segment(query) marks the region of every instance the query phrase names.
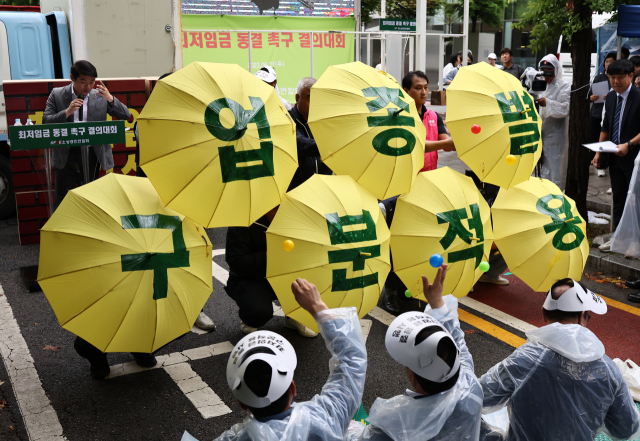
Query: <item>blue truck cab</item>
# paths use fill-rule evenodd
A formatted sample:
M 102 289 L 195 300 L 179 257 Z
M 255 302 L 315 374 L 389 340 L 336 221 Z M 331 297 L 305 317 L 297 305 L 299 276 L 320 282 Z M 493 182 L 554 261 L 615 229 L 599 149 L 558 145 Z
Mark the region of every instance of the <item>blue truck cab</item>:
M 4 80 L 68 79 L 71 65 L 71 55 L 67 22 L 65 12 L 55 11 L 45 14 L 34 12 L 8 12 L 0 11 L 0 219 L 11 216 L 15 211 L 15 199 L 12 186 L 7 129 L 7 119 L 3 86 Z

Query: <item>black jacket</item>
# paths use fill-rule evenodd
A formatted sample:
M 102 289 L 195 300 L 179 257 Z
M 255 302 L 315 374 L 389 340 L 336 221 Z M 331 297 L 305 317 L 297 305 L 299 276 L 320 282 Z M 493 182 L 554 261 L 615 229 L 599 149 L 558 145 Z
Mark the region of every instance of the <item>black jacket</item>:
M 289 112 L 296 126 L 296 134 L 298 161 L 299 165 L 288 189 L 291 190 L 303 183 L 315 173 L 328 175 L 332 174 L 331 170 L 321 161 L 319 150 L 307 122 L 302 116 L 295 105 Z
M 604 107 L 604 103 L 593 103 L 591 107 L 590 114 L 592 118 L 602 119 L 602 112 Z M 592 84 L 601 82 L 606 81 L 610 90 L 610 84 L 608 75 L 604 72 L 595 76 Z M 593 94 L 591 88 L 589 90 L 588 99 L 590 99 Z
M 640 89 L 631 86 L 623 112 L 619 143 L 622 144 L 629 141 L 640 133 Z M 611 91 L 607 96 L 605 103 L 606 113 L 602 125 L 601 131 L 608 133 L 610 141 L 613 134 L 613 126 L 617 101 L 617 92 Z M 612 154 L 608 154 L 609 165 L 617 164 L 626 167 L 633 167 L 633 163 L 639 151 L 639 147 L 637 146 L 630 148 L 628 153 L 623 158 Z
M 264 216 L 248 227 L 231 227 L 227 229 L 226 246 L 226 262 L 228 263 L 230 275 L 246 279 L 259 281 L 265 279 L 266 275 L 266 263 L 267 251 L 266 232 L 270 224 L 269 220 Z

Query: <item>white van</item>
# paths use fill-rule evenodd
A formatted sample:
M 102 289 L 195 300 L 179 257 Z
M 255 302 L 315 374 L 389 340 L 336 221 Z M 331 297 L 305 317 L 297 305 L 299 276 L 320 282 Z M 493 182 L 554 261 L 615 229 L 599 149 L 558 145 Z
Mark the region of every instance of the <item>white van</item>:
M 606 23 L 607 20 L 611 17 L 612 13 L 598 14 L 592 14 L 592 41 L 590 67 L 590 80 L 598 73 L 597 64 L 597 38 L 596 29 Z M 563 70 L 563 79 L 572 85 L 573 74 L 573 70 L 570 44 L 561 35 L 559 39 L 558 46 L 557 55 Z

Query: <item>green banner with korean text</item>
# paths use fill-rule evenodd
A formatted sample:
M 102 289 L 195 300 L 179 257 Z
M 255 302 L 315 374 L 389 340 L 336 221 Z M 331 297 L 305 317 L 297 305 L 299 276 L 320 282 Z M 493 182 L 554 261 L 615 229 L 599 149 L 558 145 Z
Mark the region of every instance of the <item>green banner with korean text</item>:
M 344 34 L 345 31 L 355 32 L 355 20 L 351 17 L 340 18 L 312 17 L 254 16 L 216 16 L 215 15 L 182 15 L 182 40 L 183 62 L 185 66 L 194 61 L 222 63 L 235 63 L 254 73 L 262 67 L 270 66 L 275 69 L 277 77 L 277 86 L 281 96 L 291 103 L 295 103 L 295 91 L 298 81 L 302 78 L 312 76 L 318 79 L 328 66 L 353 62 L 355 51 L 355 34 Z M 313 75 L 311 71 L 312 46 L 313 48 Z M 251 66 L 249 66 L 249 47 L 251 47 Z
M 125 121 L 104 121 L 31 125 L 9 126 L 9 135 L 11 143 L 11 150 L 27 150 L 94 145 L 125 143 Z

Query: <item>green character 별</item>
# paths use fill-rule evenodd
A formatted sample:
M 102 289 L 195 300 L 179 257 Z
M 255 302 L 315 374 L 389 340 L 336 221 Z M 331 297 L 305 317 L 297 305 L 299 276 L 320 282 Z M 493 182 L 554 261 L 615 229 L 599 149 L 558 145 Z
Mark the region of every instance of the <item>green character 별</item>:
M 344 244 L 351 244 L 376 240 L 377 236 L 375 223 L 369 211 L 363 210 L 362 215 L 349 215 L 340 217 L 337 213 L 333 213 L 325 215 L 327 223 L 331 245 Z M 354 247 L 349 249 L 328 251 L 329 263 L 353 262 L 353 271 L 364 271 L 366 259 L 380 257 L 380 245 L 361 247 Z M 354 278 L 347 278 L 347 269 L 334 269 L 332 273 L 332 291 L 347 291 L 373 285 L 378 283 L 378 272 Z M 365 224 L 365 229 L 345 232 L 343 227 L 356 225 Z
M 229 98 L 223 98 L 216 100 L 209 104 L 205 111 L 205 124 L 210 133 L 219 140 L 230 142 L 237 141 L 245 135 L 249 124 L 256 124 L 260 141 L 260 149 L 236 151 L 234 145 L 222 146 L 218 148 L 219 152 L 222 179 L 224 183 L 242 180 L 250 180 L 274 175 L 273 144 L 271 140 L 270 127 L 262 99 L 258 97 L 249 97 L 252 109 L 247 111 L 237 102 Z M 224 109 L 230 109 L 235 118 L 235 125 L 230 128 L 225 128 L 220 121 L 220 112 Z M 259 160 L 262 164 L 246 165 L 242 164 Z
M 540 141 L 540 135 L 537 122 L 537 116 L 531 96 L 525 91 L 521 101 L 518 93 L 514 91 L 508 92 L 510 98 L 507 98 L 504 93 L 499 93 L 494 95 L 496 99 L 503 118 L 503 123 L 510 123 L 517 122 L 517 124 L 512 125 L 508 128 L 511 141 L 510 155 L 522 155 L 536 152 Z

